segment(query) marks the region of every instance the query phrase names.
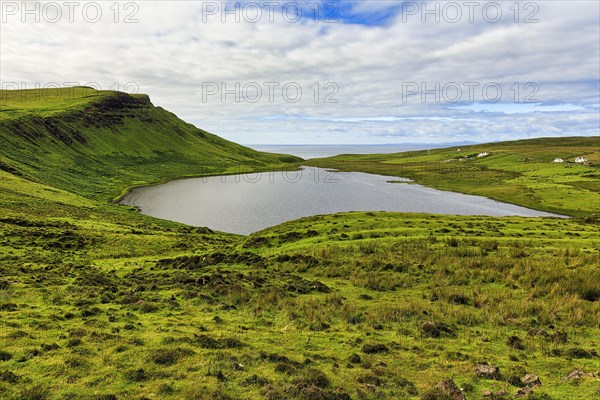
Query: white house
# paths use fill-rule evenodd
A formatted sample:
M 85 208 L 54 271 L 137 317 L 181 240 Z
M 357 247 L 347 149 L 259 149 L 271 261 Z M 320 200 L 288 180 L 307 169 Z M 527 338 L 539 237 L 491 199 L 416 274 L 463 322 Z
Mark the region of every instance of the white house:
M 576 163 L 584 163 L 588 161 L 586 158 L 582 157 L 577 157 L 575 160 Z
M 480 153 L 476 156 L 480 158 L 483 157 L 489 156 L 491 154 L 488 152 L 484 152 Z
M 565 161 L 561 158 L 555 158 L 554 161 L 554 163 L 562 163 Z

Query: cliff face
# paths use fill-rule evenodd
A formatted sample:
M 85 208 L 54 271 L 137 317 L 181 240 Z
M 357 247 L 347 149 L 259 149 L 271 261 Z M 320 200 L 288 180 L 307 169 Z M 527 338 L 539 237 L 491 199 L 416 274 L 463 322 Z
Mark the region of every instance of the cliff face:
M 131 95 L 113 92 L 96 92 L 90 96 L 87 88 L 87 95 L 75 96 L 71 94 L 32 101 L 26 96 L 3 95 L 0 110 L 0 170 L 92 197 L 117 196 L 124 187 L 184 176 L 260 168 L 300 160 L 293 157 L 262 153 L 228 141 L 197 128 L 159 107 L 155 107 L 147 95 Z
M 126 118 L 137 118 L 149 123 L 155 121 L 150 117 L 144 117 L 145 113 L 154 107 L 147 95 L 133 96 L 122 93 L 116 93 L 112 95 L 100 97 L 95 101 L 90 102 L 83 110 L 73 111 L 68 110 L 55 116 L 41 116 L 34 114 L 21 116 L 17 118 L 0 121 L 0 129 L 10 132 L 34 144 L 44 144 L 41 140 L 46 137 L 55 139 L 69 146 L 75 143 L 86 144 L 87 140 L 83 130 L 88 128 L 110 128 L 114 131 L 118 130 L 118 127 L 123 125 Z M 83 125 L 83 129 L 77 125 Z

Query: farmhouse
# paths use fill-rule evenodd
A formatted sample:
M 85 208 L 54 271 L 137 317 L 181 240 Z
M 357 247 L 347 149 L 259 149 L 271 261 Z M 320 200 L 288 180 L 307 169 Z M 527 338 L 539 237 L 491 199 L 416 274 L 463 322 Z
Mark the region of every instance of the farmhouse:
M 565 161 L 561 158 L 555 158 L 554 161 L 554 163 L 562 163 Z
M 586 158 L 582 157 L 578 157 L 575 159 L 575 163 L 584 163 L 588 161 Z
M 480 158 L 483 157 L 489 156 L 491 154 L 488 152 L 484 152 L 480 153 L 476 156 Z

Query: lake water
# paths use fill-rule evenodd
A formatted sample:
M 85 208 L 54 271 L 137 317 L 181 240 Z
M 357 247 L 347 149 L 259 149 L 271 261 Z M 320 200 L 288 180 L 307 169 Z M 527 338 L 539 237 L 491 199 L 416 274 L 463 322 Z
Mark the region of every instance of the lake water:
M 417 212 L 440 214 L 505 216 L 556 216 L 551 214 L 491 200 L 487 198 L 437 190 L 414 184 L 388 182 L 399 178 L 362 173 L 332 172 L 322 169 L 309 167 L 301 171 L 222 176 L 179 180 L 159 185 L 133 189 L 120 203 L 138 207 L 143 214 L 196 226 L 205 226 L 215 230 L 240 234 L 249 234 L 288 221 L 308 216 L 350 211 L 384 211 Z

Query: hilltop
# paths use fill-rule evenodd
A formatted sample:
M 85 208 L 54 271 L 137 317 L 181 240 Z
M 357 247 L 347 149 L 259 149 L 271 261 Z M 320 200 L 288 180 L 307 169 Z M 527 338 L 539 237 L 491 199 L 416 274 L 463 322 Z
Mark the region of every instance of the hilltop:
M 218 137 L 181 120 L 174 114 L 152 104 L 148 96 L 96 90 L 84 87 L 11 91 L 0 90 L 0 169 L 15 173 L 27 179 L 47 184 L 91 198 L 107 200 L 119 196 L 126 187 L 188 176 L 241 172 L 276 166 L 286 168 L 284 164 L 300 161 L 297 157 L 261 153 Z

